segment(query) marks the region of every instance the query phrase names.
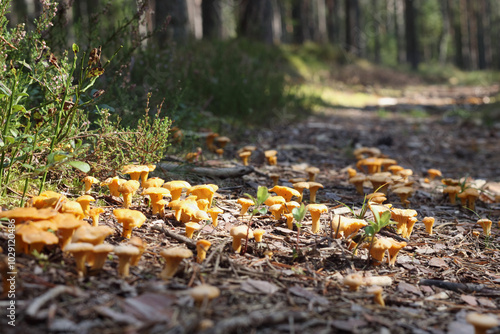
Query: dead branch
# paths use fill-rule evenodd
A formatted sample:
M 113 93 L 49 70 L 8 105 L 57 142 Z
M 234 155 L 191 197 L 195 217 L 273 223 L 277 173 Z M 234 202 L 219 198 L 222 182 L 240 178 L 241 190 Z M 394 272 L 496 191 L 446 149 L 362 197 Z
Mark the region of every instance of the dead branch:
M 435 286 L 443 289 L 452 291 L 460 293 L 474 293 L 487 296 L 500 296 L 500 290 L 496 289 L 492 289 L 482 284 L 464 283 L 456 283 L 447 281 L 427 279 L 423 279 L 418 283 L 421 285 L 431 286 Z
M 180 242 L 184 243 L 190 248 L 196 248 L 196 243 L 191 239 L 179 234 L 173 232 L 166 229 L 162 226 L 155 223 L 152 227 L 153 230 L 156 230 L 162 232 L 169 237 L 170 237 Z M 163 224 L 163 221 L 160 222 Z
M 162 162 L 157 165 L 157 169 L 170 172 L 174 171 L 182 173 L 188 173 L 207 177 L 224 179 L 225 178 L 235 178 L 243 176 L 254 172 L 254 168 L 250 166 L 241 166 L 221 168 L 215 168 L 203 167 L 188 165 L 182 165 Z

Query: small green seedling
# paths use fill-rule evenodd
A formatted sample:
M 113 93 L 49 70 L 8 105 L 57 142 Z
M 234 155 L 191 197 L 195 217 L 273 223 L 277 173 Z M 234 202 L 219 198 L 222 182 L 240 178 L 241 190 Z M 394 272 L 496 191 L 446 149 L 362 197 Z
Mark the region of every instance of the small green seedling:
M 298 257 L 299 245 L 298 246 L 299 241 L 300 233 L 302 225 L 302 221 L 307 213 L 307 209 L 306 207 L 302 202 L 301 205 L 302 206 L 292 209 L 292 213 L 295 221 L 295 225 L 297 226 L 297 235 L 296 246 L 294 250 L 294 259 L 297 255 Z
M 358 247 L 363 240 L 364 242 L 367 238 L 370 242 L 369 253 L 368 258 L 369 262 L 371 258 L 370 252 L 372 247 L 375 240 L 375 235 L 381 231 L 385 227 L 391 224 L 395 224 L 395 222 L 390 220 L 391 216 L 391 211 L 385 211 L 381 214 L 377 211 L 373 212 L 374 217 L 374 221 L 368 221 L 369 225 L 363 228 L 364 235 L 359 244 L 358 242 Z
M 242 249 L 241 254 L 244 255 L 247 249 L 249 232 L 252 224 L 252 219 L 257 213 L 264 214 L 267 212 L 267 208 L 263 206 L 265 201 L 270 197 L 267 187 L 259 186 L 258 188 L 256 198 L 247 193 L 243 194 L 254 202 L 254 208 L 248 220 L 248 226 L 245 245 L 244 249 Z

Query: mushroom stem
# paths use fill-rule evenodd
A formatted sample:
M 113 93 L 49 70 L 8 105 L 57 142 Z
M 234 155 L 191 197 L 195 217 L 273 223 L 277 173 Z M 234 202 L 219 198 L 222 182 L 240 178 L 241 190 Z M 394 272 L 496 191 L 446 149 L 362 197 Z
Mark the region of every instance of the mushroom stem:
M 160 275 L 160 276 L 163 280 L 167 280 L 173 277 L 174 276 L 176 272 L 178 267 L 182 261 L 182 258 L 172 258 L 167 261 L 165 266 Z
M 131 205 L 132 201 L 133 193 L 123 193 L 123 208 L 128 209 Z
M 311 226 L 312 232 L 312 233 L 316 233 L 319 232 L 320 226 L 320 217 L 321 213 L 319 212 L 311 212 L 312 224 L 312 228 Z
M 200 240 L 196 243 L 197 253 L 197 263 L 202 263 L 205 258 L 206 258 L 206 254 L 211 244 L 209 241 L 205 240 Z
M 233 250 L 237 253 L 240 253 L 241 249 L 241 239 L 243 238 L 233 237 L 232 246 Z

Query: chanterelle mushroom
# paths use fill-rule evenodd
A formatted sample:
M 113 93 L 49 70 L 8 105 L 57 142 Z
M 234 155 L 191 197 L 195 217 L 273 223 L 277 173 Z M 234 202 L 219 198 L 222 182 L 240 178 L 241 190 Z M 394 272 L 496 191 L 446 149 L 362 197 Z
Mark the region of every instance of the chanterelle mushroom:
M 130 239 L 133 228 L 137 227 L 141 227 L 146 220 L 146 216 L 141 212 L 136 210 L 124 209 L 114 209 L 113 213 L 117 219 L 118 223 L 123 224 L 123 229 L 122 236 L 125 238 Z
M 121 245 L 114 248 L 114 253 L 119 257 L 118 272 L 119 276 L 124 277 L 130 276 L 129 275 L 130 261 L 133 256 L 137 256 L 140 252 L 138 248 L 130 245 Z
M 232 228 L 231 227 L 230 234 L 233 238 L 232 247 L 235 252 L 239 253 L 241 250 L 241 243 L 242 239 L 246 239 L 248 232 L 248 239 L 254 238 L 253 237 L 253 232 L 249 227 L 245 225 L 240 225 L 242 226 L 236 226 Z
M 499 325 L 499 323 L 498 319 L 492 316 L 474 312 L 472 313 L 467 314 L 466 318 L 467 322 L 474 326 L 475 330 L 475 334 L 486 334 L 486 331 L 491 328 L 495 327 Z
M 216 298 L 220 295 L 220 291 L 217 287 L 206 284 L 202 284 L 198 286 L 189 290 L 189 294 L 194 300 L 196 304 L 196 305 L 201 306 L 204 302 L 208 302 L 215 298 Z
M 119 186 L 118 190 L 123 196 L 123 208 L 128 209 L 132 203 L 132 199 L 133 195 L 138 189 L 140 185 L 138 181 L 134 180 L 130 180 L 125 182 Z
M 189 258 L 193 256 L 193 252 L 185 248 L 177 247 L 166 249 L 161 251 L 160 255 L 165 258 L 166 263 L 164 268 L 161 273 L 160 276 L 163 280 L 167 280 L 173 277 L 175 274 L 179 265 L 183 259 Z

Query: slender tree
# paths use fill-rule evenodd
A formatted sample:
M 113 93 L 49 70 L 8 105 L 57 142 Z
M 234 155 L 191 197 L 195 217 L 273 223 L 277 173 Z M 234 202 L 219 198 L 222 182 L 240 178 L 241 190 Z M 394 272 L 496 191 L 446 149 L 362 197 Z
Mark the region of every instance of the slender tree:
M 414 7 L 414 0 L 405 0 L 405 30 L 406 48 L 407 62 L 411 64 L 412 69 L 418 69 L 419 59 L 418 42 L 416 28 L 416 11 Z

